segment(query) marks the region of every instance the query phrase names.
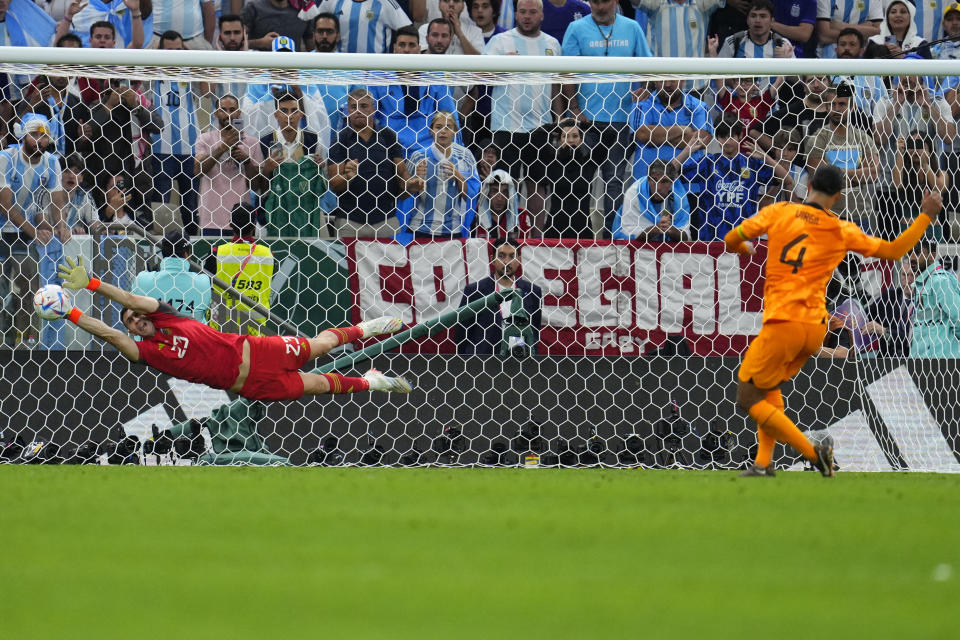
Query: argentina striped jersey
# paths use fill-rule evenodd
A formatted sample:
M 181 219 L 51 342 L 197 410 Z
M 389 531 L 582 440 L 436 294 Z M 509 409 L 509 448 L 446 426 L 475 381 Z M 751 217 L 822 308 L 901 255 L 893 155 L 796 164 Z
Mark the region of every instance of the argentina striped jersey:
M 212 0 L 161 0 L 153 4 L 153 32 L 161 34 L 168 30 L 172 30 L 180 33 L 183 39 L 187 40 L 203 34 L 202 3 Z M 151 39 L 146 35 L 147 40 Z
M 841 22 L 856 25 L 864 22 L 883 19 L 883 3 L 879 0 L 818 0 L 817 7 L 817 19 Z M 818 46 L 818 58 L 836 58 L 836 44 Z
M 318 8 L 320 12 L 330 12 L 337 16 L 340 25 L 341 37 L 340 51 L 344 52 L 359 53 L 386 53 L 390 44 L 393 30 L 412 24 L 410 19 L 395 0 L 363 0 L 359 2 L 352 0 L 324 0 Z
M 448 235 L 461 233 L 472 219 L 474 212 L 474 202 L 479 191 L 480 182 L 476 172 L 476 162 L 471 152 L 461 145 L 454 143 L 448 158 L 434 145 L 414 152 L 408 160 L 409 175 L 416 175 L 416 167 L 422 161 L 426 162 L 427 169 L 424 189 L 415 197 L 414 206 L 409 224 L 410 231 L 435 235 Z M 458 182 L 452 178 L 442 178 L 440 164 L 448 159 L 467 180 L 466 196 L 460 192 Z
M 84 47 L 90 47 L 90 28 L 93 23 L 100 21 L 107 21 L 112 23 L 116 29 L 116 48 L 124 48 L 132 41 L 132 29 L 130 13 L 122 0 L 114 0 L 110 2 L 104 2 L 100 0 L 90 0 L 88 4 L 75 16 L 72 22 L 71 31 L 80 37 Z M 153 14 L 142 22 L 145 35 L 145 44 L 149 41 L 154 18 Z
M 0 191 L 9 187 L 13 196 L 13 203 L 25 217 L 33 223 L 37 221 L 37 215 L 45 213 L 51 201 L 50 193 L 62 190 L 60 166 L 56 155 L 45 151 L 37 164 L 30 164 L 23 156 L 20 145 L 13 145 L 0 152 Z M 19 232 L 18 227 L 0 213 L 1 232 Z
M 552 84 L 518 84 L 493 86 L 491 96 L 491 130 L 498 131 L 528 132 L 552 121 L 551 105 Z M 523 36 L 515 29 L 493 36 L 482 51 L 486 55 L 556 56 L 562 53 L 560 44 L 555 38 L 542 32 L 536 37 Z
M 673 0 L 641 0 L 639 7 L 649 15 L 648 40 L 654 56 L 661 57 L 700 57 L 704 56 L 707 26 L 711 15 L 721 4 L 721 0 L 690 0 L 681 4 Z
M 165 80 L 159 80 L 151 82 L 151 102 L 163 120 L 163 129 L 158 133 L 153 135 L 153 153 L 158 154 L 191 155 L 198 133 L 198 129 L 196 117 L 197 99 L 189 83 Z

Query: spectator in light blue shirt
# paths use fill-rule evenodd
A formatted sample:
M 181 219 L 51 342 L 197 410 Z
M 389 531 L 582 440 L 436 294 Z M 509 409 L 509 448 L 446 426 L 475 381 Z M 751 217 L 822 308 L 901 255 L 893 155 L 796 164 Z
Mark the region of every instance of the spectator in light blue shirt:
M 599 167 L 607 190 L 603 201 L 604 233 L 608 237 L 612 227 L 612 218 L 622 199 L 627 154 L 634 149 L 628 118 L 633 105 L 630 82 L 611 83 L 582 83 L 578 88 L 574 85 L 564 85 L 564 93 L 569 100 L 569 110 L 576 119 L 593 123 L 585 135 L 585 142 L 590 149 L 599 145 L 609 151 Z M 562 43 L 563 54 L 567 56 L 618 57 L 648 57 L 652 55 L 642 28 L 636 21 L 617 14 L 617 0 L 590 0 L 591 15 L 569 24 Z M 602 61 L 598 59 L 598 70 L 602 70 Z
M 166 235 L 161 242 L 161 253 L 163 257 L 158 271 L 144 271 L 137 274 L 132 290 L 135 294 L 155 298 L 169 304 L 181 314 L 201 322 L 206 322 L 206 316 L 211 300 L 211 279 L 206 273 L 191 273 L 189 260 L 191 253 L 189 241 L 182 233 L 174 232 Z
M 648 165 L 656 158 L 669 162 L 695 139 L 702 139 L 705 145 L 710 142 L 713 127 L 710 121 L 709 108 L 703 101 L 680 89 L 680 82 L 676 80 L 666 80 L 652 83 L 653 87 L 648 97 L 635 105 L 630 118 L 631 129 L 635 132 L 637 146 L 633 167 L 633 178 L 638 179 L 646 175 Z M 701 150 L 692 157 L 695 162 L 704 156 Z
M 378 111 L 385 117 L 387 126 L 394 131 L 407 157 L 412 153 L 422 148 L 430 146 L 433 142 L 427 121 L 438 111 L 457 112 L 457 106 L 454 100 L 451 87 L 443 85 L 418 86 L 402 84 L 385 86 L 380 85 L 367 87 L 378 103 Z M 419 55 L 420 51 L 419 35 L 416 30 L 408 26 L 397 30 L 394 35 L 393 53 Z M 463 139 L 458 134 L 457 143 Z

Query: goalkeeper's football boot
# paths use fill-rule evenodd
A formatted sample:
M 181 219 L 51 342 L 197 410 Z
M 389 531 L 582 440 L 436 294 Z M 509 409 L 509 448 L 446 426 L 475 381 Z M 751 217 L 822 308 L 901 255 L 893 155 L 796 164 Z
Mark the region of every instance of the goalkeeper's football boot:
M 363 333 L 362 337 L 367 338 L 375 336 L 391 334 L 396 332 L 403 327 L 403 321 L 399 318 L 388 316 L 384 316 L 372 320 L 360 322 L 357 326 L 362 329 Z
M 408 381 L 401 377 L 389 377 L 375 369 L 371 369 L 362 376 L 370 383 L 370 390 L 377 391 L 400 393 L 410 393 L 412 388 Z
M 818 458 L 812 465 L 825 477 L 834 477 L 834 452 L 831 440 L 826 440 L 819 444 L 813 446 Z
M 748 468 L 739 474 L 739 477 L 775 477 L 776 473 L 773 464 L 765 467 L 759 466 L 755 464 L 751 464 Z

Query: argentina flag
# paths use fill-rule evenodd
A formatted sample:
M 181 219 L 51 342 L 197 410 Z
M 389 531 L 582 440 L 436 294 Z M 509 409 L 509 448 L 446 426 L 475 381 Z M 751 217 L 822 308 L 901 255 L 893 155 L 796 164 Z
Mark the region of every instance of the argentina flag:
M 26 46 L 45 47 L 50 45 L 56 30 L 56 23 L 46 12 L 30 0 L 11 0 L 6 15 L 5 23 L 6 30 L 0 29 L 0 45 L 11 46 Z M 15 100 L 20 98 L 20 88 L 29 83 L 31 77 L 24 75 L 9 76 L 5 74 L 0 74 L 0 96 Z
M 11 46 L 33 46 L 44 47 L 52 45 L 52 41 L 56 30 L 56 23 L 46 12 L 30 0 L 10 0 L 10 5 L 6 17 L 6 25 L 10 41 L 4 44 Z

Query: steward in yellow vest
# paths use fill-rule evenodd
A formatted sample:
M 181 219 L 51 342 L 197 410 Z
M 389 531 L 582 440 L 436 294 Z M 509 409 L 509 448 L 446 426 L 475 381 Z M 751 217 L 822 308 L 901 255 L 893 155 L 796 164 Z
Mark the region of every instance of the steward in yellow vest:
M 268 246 L 259 243 L 254 236 L 256 230 L 255 223 L 257 211 L 242 202 L 233 208 L 231 225 L 236 235 L 230 242 L 212 248 L 216 259 L 216 278 L 226 282 L 245 295 L 255 300 L 264 307 L 270 309 L 271 284 L 274 270 L 274 257 Z M 261 326 L 266 323 L 266 317 L 254 310 L 250 315 L 253 322 L 241 322 L 241 327 L 246 326 L 247 335 L 261 335 Z M 227 308 L 249 311 L 249 307 L 237 301 L 234 297 L 214 286 L 217 292 L 222 294 Z

